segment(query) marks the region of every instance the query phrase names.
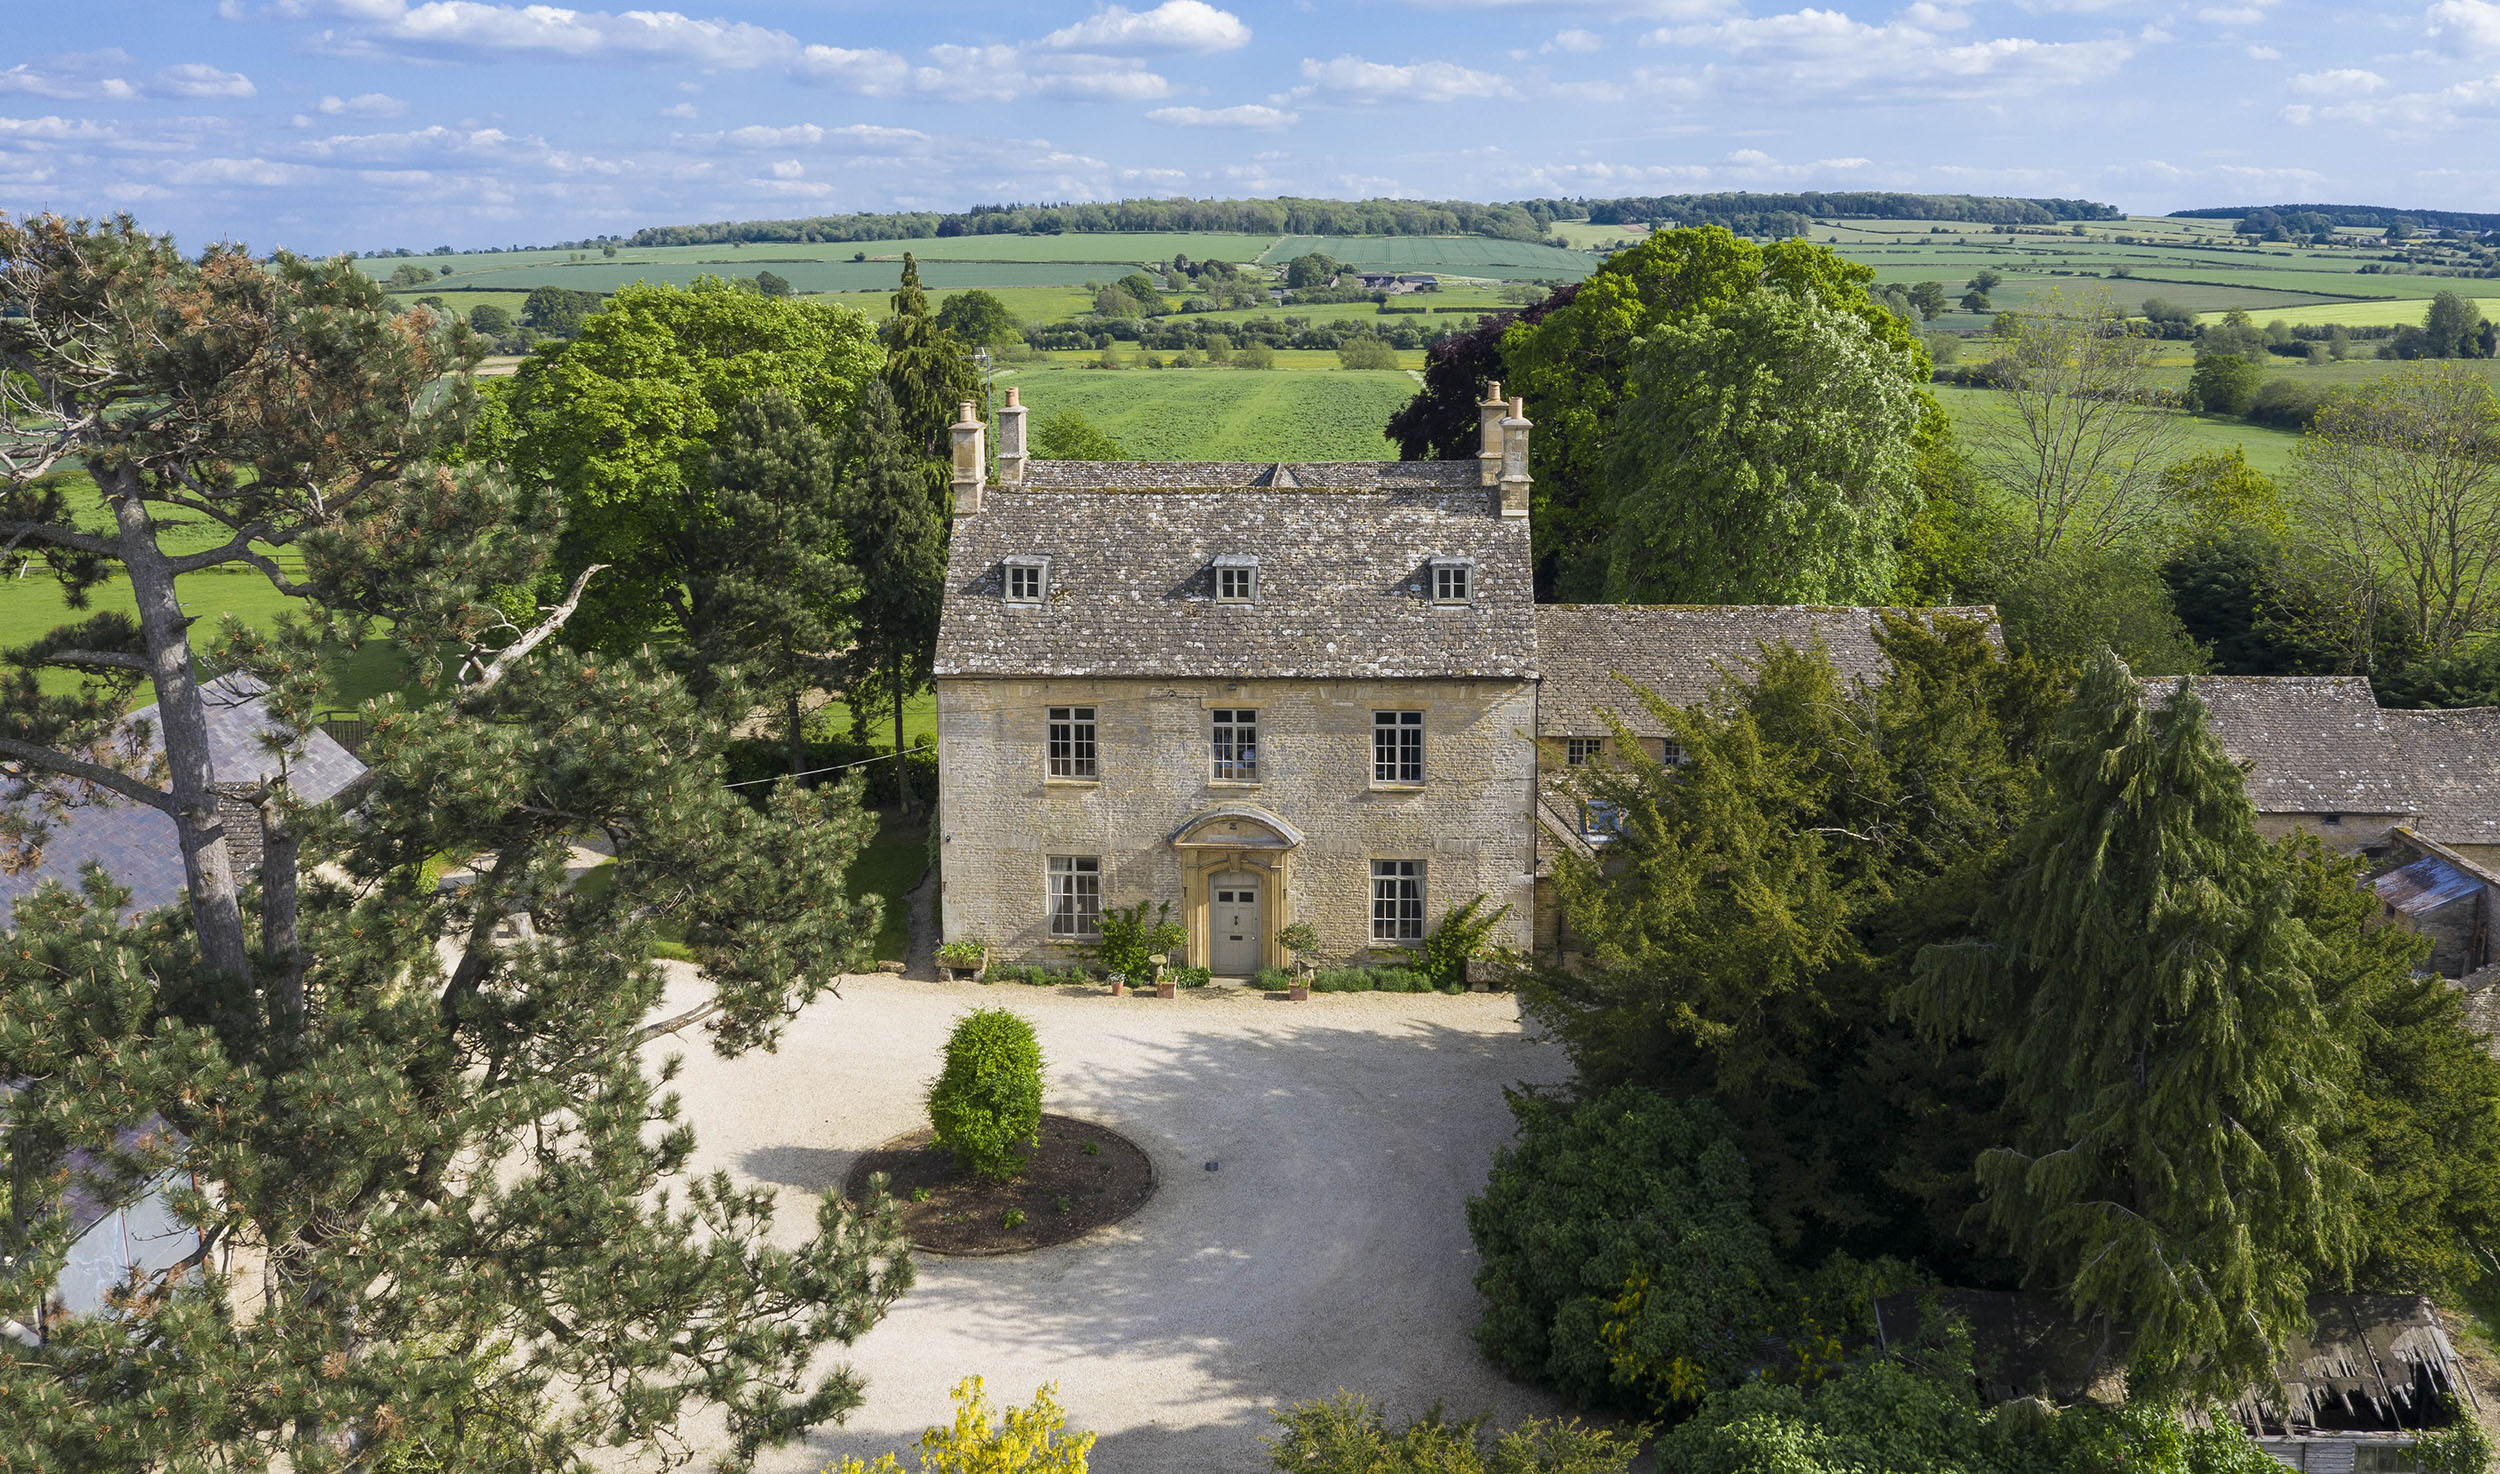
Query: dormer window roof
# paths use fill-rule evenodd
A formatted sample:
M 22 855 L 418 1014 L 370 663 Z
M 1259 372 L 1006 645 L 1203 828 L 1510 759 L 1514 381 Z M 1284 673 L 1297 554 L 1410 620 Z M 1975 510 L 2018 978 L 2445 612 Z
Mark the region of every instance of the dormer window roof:
M 1003 560 L 1003 598 L 1010 605 L 1040 605 L 1046 601 L 1049 591 L 1049 557 L 1040 555 L 1009 556 Z
M 1255 556 L 1228 554 L 1218 556 L 1214 561 L 1215 595 L 1218 603 L 1247 604 L 1256 603 L 1258 591 L 1258 560 Z

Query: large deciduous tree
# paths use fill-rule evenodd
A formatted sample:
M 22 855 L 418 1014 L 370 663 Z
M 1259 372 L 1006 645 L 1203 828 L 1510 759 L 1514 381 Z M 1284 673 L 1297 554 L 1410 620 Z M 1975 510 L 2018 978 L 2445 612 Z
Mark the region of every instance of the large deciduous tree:
M 1976 461 L 1988 479 L 2015 502 L 2015 537 L 2025 558 L 2041 561 L 2072 547 L 2091 552 L 2132 538 L 2155 526 L 2167 512 L 2159 492 L 2162 474 L 2182 448 L 2187 422 L 2162 404 L 2156 373 L 2157 341 L 2139 333 L 2105 295 L 2077 300 L 2039 299 L 2030 311 L 2000 315 L 1996 328 L 2007 413 L 1989 417 L 1972 433 Z
M 1655 331 L 1640 349 L 1613 454 L 1612 517 L 1606 593 L 1618 601 L 1679 603 L 1877 603 L 1893 591 L 1898 546 L 1919 504 L 1914 442 L 1927 412 L 1923 362 L 1906 346 L 1885 341 L 1860 315 L 1768 290 Z
M 608 566 L 590 590 L 567 640 L 615 650 L 657 640 L 699 640 L 711 612 L 703 603 L 725 523 L 709 474 L 732 407 L 769 392 L 786 396 L 806 423 L 830 431 L 842 424 L 862 384 L 876 375 L 883 360 L 868 320 L 853 309 L 813 301 L 766 297 L 711 277 L 687 287 L 639 285 L 623 289 L 584 322 L 574 343 L 525 361 L 511 388 L 513 469 L 563 505 L 566 523 L 560 570 L 567 577 L 594 563 Z
M 2292 484 L 2303 512 L 2364 609 L 2392 596 L 2407 610 L 2435 655 L 2444 655 L 2500 620 L 2500 399 L 2482 370 L 2461 364 L 2419 364 L 2322 406 L 2300 447 Z
M 858 1404 L 859 1378 L 817 1358 L 870 1326 L 911 1277 L 893 1213 L 822 1197 L 813 1235 L 775 1234 L 772 1194 L 685 1173 L 694 1145 L 650 1042 L 700 1024 L 721 1053 L 771 1047 L 788 1016 L 863 958 L 876 904 L 847 899 L 842 878 L 868 833 L 854 785 L 779 789 L 760 807 L 722 786 L 734 691 L 707 701 L 647 657 L 577 653 L 556 638 L 576 605 L 524 606 L 549 554 L 553 509 L 481 466 L 433 464 L 469 399 L 463 343 L 424 313 L 400 314 L 351 266 L 216 251 L 194 262 L 128 225 L 6 225 L 10 536 L 78 589 L 118 566 L 142 594 L 138 621 L 57 633 L 11 661 L 86 675 L 82 694 L 6 704 L 11 777 L 86 780 L 173 813 L 194 863 L 188 904 L 132 919 L 106 876 L 19 902 L 0 962 L 0 1073 L 12 1212 L 0 1226 L 0 1314 L 43 1331 L 0 1343 L 0 1446 L 50 1469 L 585 1469 L 590 1450 L 660 1467 L 691 1460 L 697 1418 L 728 1469 Z M 281 778 L 263 790 L 268 839 L 254 885 L 188 801 L 210 774 L 196 666 L 216 661 L 263 677 L 287 747 L 329 697 L 321 657 L 386 622 L 409 659 L 407 688 L 366 705 L 368 772 L 325 808 L 299 804 Z M 199 1242 L 196 1255 L 123 1285 L 108 1316 L 47 1315 L 71 1220 L 44 1208 L 66 1187 L 113 1201 L 154 1184 Z M 239 561 L 303 598 L 301 618 L 200 649 L 173 598 L 175 576 Z M 169 792 L 91 758 L 138 677 L 157 683 Z M 84 532 L 29 478 L 72 456 L 96 474 L 117 530 Z M 223 529 L 211 558 L 169 552 L 175 512 Z M 649 957 L 661 925 L 681 934 L 697 969 L 672 981 Z M 613 854 L 610 884 L 572 884 L 583 841 Z
M 2146 1389 L 2225 1397 L 2270 1376 L 2286 1338 L 2306 1326 L 2306 1299 L 2318 1279 L 2340 1278 L 2354 1260 L 2360 1175 L 2332 1147 L 2349 1050 L 2318 996 L 2325 952 L 2302 921 L 2296 891 L 2257 831 L 2242 774 L 2215 739 L 2191 684 L 2154 706 L 2122 663 L 2104 653 L 2085 674 L 2047 749 L 2045 801 L 2016 840 L 2004 878 L 1978 916 L 1977 936 L 1922 954 L 1914 1005 L 1931 1027 L 1979 1037 L 2017 1128 L 2013 1142 L 1981 1154 L 1977 1166 L 1990 1227 L 2078 1316 L 2132 1332 L 2132 1370 Z

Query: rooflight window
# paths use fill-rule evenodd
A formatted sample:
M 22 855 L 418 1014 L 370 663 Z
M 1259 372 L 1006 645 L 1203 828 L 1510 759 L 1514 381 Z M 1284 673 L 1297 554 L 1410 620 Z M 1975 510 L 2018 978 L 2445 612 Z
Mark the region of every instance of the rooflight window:
M 1004 598 L 1010 604 L 1041 604 L 1047 598 L 1049 560 L 1045 558 L 1009 558 L 1004 564 Z
M 1216 597 L 1218 602 L 1247 604 L 1255 602 L 1257 593 L 1257 561 L 1255 557 L 1228 555 L 1215 559 Z
M 1432 603 L 1446 605 L 1466 605 L 1472 602 L 1472 563 L 1462 559 L 1437 559 L 1432 563 L 1430 584 Z

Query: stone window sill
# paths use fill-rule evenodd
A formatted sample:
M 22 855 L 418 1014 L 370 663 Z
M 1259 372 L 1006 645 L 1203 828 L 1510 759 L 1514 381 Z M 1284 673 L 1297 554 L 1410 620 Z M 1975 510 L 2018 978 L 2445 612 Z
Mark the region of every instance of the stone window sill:
M 1093 789 L 1101 787 L 1101 780 L 1097 778 L 1045 777 L 1045 788 Z
M 1382 782 L 1376 780 L 1369 785 L 1372 791 L 1394 793 L 1413 793 L 1423 791 L 1427 785 L 1423 783 L 1398 783 Z
M 1207 786 L 1214 789 L 1241 790 L 1253 790 L 1263 787 L 1263 781 L 1254 779 L 1210 779 Z

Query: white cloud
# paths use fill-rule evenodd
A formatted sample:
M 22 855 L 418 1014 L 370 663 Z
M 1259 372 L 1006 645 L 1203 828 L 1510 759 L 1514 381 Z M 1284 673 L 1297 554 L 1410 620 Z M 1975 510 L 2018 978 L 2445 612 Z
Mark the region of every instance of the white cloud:
M 775 179 L 795 179 L 805 176 L 805 167 L 801 162 L 795 159 L 776 161 L 770 167 L 770 172 Z
M 619 13 L 571 9 L 549 4 L 507 5 L 468 0 L 278 0 L 278 13 L 291 16 L 334 14 L 368 39 L 424 49 L 536 54 L 583 60 L 621 56 L 649 60 L 671 59 L 709 67 L 748 68 L 785 63 L 799 47 L 788 33 L 750 23 L 697 19 L 672 10 L 636 10 Z
M 2291 84 L 2294 90 L 2310 95 L 2335 97 L 2364 96 L 2378 92 L 2387 85 L 2385 79 L 2377 73 L 2363 69 L 2345 68 L 2295 75 Z
M 1294 97 L 1317 96 L 1332 100 L 1362 103 L 1401 102 L 1438 102 L 1516 98 L 1520 95 L 1505 78 L 1441 60 L 1398 65 L 1374 62 L 1351 55 L 1342 55 L 1326 62 L 1306 57 L 1300 66 L 1304 84 L 1293 89 Z
M 916 90 L 969 100 L 1004 101 L 1027 95 L 1118 101 L 1156 100 L 1171 94 L 1167 79 L 1134 63 L 1082 52 L 1033 52 L 1011 45 L 973 46 L 941 45 L 928 48 L 932 64 L 915 68 L 911 79 Z
M 782 126 L 750 125 L 724 132 L 694 135 L 691 140 L 699 145 L 775 151 L 797 148 L 814 148 L 826 145 L 888 149 L 898 145 L 927 143 L 931 135 L 914 129 L 858 124 L 830 128 L 810 123 Z
M 2427 28 L 2430 36 L 2448 42 L 2456 51 L 2477 55 L 2500 51 L 2500 5 L 2490 0 L 2438 0 L 2426 13 Z
M 1642 38 L 1645 45 L 1725 53 L 1735 65 L 1712 63 L 1707 79 L 1713 86 L 1821 97 L 1843 92 L 1965 97 L 2016 94 L 2098 80 L 2116 72 L 2134 53 L 2137 42 L 2119 38 L 2054 42 L 2022 37 L 1997 37 L 1954 42 L 1904 18 L 1873 26 L 1836 10 L 1809 8 L 1782 14 L 1740 17 L 1708 25 L 1658 28 Z M 1644 68 L 1635 75 L 1654 89 L 1678 74 Z
M 856 50 L 817 44 L 802 47 L 792 64 L 792 74 L 808 82 L 832 86 L 874 97 L 892 96 L 904 90 L 910 81 L 911 69 L 903 58 L 891 52 L 871 49 Z
M 1603 40 L 1594 33 L 1583 28 L 1573 27 L 1560 31 L 1539 49 L 1543 51 L 1582 54 L 1595 52 L 1603 48 Z
M 2245 54 L 2252 60 L 2263 62 L 2280 62 L 2283 58 L 2282 53 L 2272 46 L 2251 44 L 2244 48 Z
M 327 116 L 372 117 L 393 117 L 405 114 L 410 106 L 406 101 L 381 92 L 372 92 L 344 98 L 335 95 L 323 97 L 317 105 L 317 111 Z
M 1137 12 L 1109 4 L 1079 23 L 1051 33 L 1043 44 L 1056 49 L 1093 49 L 1126 53 L 1157 52 L 1217 53 L 1247 46 L 1252 32 L 1236 15 L 1199 0 L 1167 0 L 1149 11 Z
M 146 86 L 149 93 L 156 96 L 189 99 L 243 99 L 256 95 L 254 84 L 243 74 L 225 71 L 203 63 L 185 63 L 165 68 L 156 74 Z
M 691 102 L 682 102 L 659 109 L 659 116 L 675 120 L 693 120 L 699 116 L 699 109 Z
M 2229 26 L 2241 26 L 2257 24 L 2265 19 L 2268 10 L 2278 0 L 2241 0 L 2241 4 L 2207 5 L 2197 11 L 2198 18 L 2213 24 Z
M 2453 128 L 2470 120 L 2489 120 L 2500 115 L 2500 74 L 2486 78 L 2461 82 L 2440 89 L 2409 92 L 2382 98 L 2360 98 L 2322 105 L 2294 104 L 2281 109 L 2281 118 L 2298 126 L 2319 123 L 2358 125 L 2411 136 Z
M 1289 126 L 1299 120 L 1299 113 L 1257 103 L 1210 109 L 1190 106 L 1165 107 L 1150 111 L 1146 116 L 1153 120 L 1181 126 L 1256 129 L 1278 129 Z

